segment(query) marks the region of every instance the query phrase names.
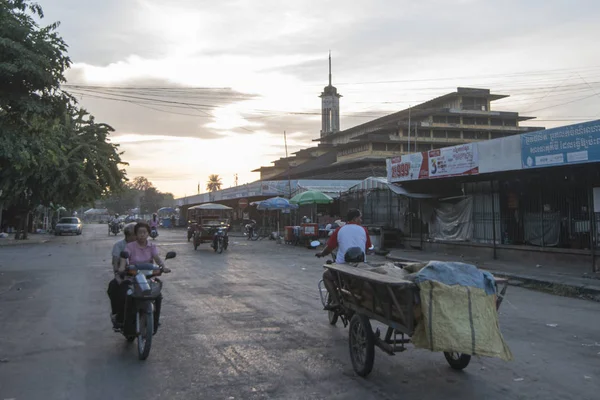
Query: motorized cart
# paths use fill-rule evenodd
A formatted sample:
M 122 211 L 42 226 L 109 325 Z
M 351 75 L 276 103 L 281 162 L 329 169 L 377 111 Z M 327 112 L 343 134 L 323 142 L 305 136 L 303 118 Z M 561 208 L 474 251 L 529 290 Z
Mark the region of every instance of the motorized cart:
M 375 345 L 389 355 L 406 350 L 406 344 L 411 343 L 416 326 L 422 318 L 419 289 L 417 283 L 389 274 L 383 274 L 355 267 L 351 264 L 327 264 L 323 267 L 331 272 L 334 279 L 340 306 L 328 311 L 330 324 L 335 325 L 340 318 L 345 326 L 349 325 L 349 350 L 354 371 L 361 376 L 367 376 L 373 368 Z M 452 369 L 463 370 L 469 363 L 471 358 L 470 354 L 444 352 L 445 357 Z M 501 304 L 507 288 L 507 280 L 496 278 L 496 311 Z M 330 304 L 331 300 L 328 292 L 320 281 L 319 286 L 323 306 Z M 375 320 L 388 327 L 384 335 L 378 328 L 373 330 L 370 320 Z M 399 266 L 403 263 L 393 263 Z M 493 303 L 489 306 L 493 309 Z
M 191 207 L 188 210 L 188 238 L 192 240 L 195 251 L 201 243 L 207 242 L 212 243 L 217 230 L 224 227 L 228 230 L 230 227 L 230 216 L 232 208 L 220 204 L 209 203 Z

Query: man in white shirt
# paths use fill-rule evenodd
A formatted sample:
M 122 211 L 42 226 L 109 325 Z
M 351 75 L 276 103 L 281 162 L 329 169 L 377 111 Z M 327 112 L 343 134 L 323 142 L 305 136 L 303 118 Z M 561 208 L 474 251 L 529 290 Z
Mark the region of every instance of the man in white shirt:
M 371 245 L 371 243 L 367 228 L 360 225 L 362 221 L 362 215 L 359 209 L 350 209 L 347 215 L 346 224 L 336 229 L 330 237 L 325 248 L 322 252 L 316 254 L 317 257 L 323 257 L 329 254 L 336 248 L 338 248 L 336 259 L 336 263 L 345 263 L 345 256 L 348 249 L 355 247 L 363 249 L 365 256 Z M 335 289 L 334 276 L 328 269 L 323 273 L 323 281 L 332 299 L 332 304 L 326 308 L 335 307 L 340 303 Z

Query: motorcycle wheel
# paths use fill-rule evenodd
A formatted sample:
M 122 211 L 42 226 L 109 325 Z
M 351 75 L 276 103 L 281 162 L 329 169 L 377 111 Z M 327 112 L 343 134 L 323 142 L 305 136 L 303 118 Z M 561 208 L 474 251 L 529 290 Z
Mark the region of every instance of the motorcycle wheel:
M 137 338 L 138 350 L 138 356 L 140 360 L 145 360 L 149 356 L 153 334 L 154 329 L 153 325 L 154 319 L 152 310 L 150 305 L 150 309 L 145 311 L 138 311 L 137 315 L 139 319 L 138 325 L 139 329 Z
M 220 254 L 223 252 L 223 240 L 221 239 L 219 239 L 217 243 L 217 249 L 216 247 L 215 251 Z
M 199 241 L 194 234 L 193 240 L 194 250 L 198 250 L 197 249 L 199 245 Z
M 259 239 L 259 235 L 258 232 L 255 231 L 254 230 L 250 236 L 250 239 L 253 241 L 255 241 Z

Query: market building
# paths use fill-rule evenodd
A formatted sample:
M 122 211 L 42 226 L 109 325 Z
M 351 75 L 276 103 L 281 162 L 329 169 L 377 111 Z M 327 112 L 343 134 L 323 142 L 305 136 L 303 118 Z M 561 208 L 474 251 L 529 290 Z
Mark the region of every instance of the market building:
M 567 264 L 576 263 L 588 263 L 598 270 L 597 254 L 599 243 L 597 232 L 600 227 L 600 120 L 479 142 L 393 157 L 387 160 L 387 183 L 399 187 L 404 192 L 393 215 L 398 219 L 404 247 L 526 262 L 544 263 L 544 259 Z
M 340 123 L 340 94 L 332 84 L 331 57 L 329 63 L 329 83 L 320 95 L 322 121 L 320 135 L 314 142 L 318 145 L 298 151 L 291 156 L 273 161 L 272 165 L 259 167 L 252 172 L 260 172 L 261 180 L 297 179 L 364 179 L 374 176 L 385 177 L 385 159 L 394 155 L 427 151 L 447 146 L 500 138 L 543 129 L 539 127 L 520 126 L 521 122 L 533 119 L 535 117 L 522 116 L 517 112 L 495 111 L 492 106 L 494 101 L 509 97 L 508 95 L 494 94 L 488 89 L 462 88 L 404 110 L 399 111 L 347 129 L 342 130 Z

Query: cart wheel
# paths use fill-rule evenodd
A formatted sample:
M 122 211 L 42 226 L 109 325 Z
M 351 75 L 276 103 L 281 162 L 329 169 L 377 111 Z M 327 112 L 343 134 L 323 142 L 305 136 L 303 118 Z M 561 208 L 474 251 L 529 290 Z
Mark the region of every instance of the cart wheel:
M 460 353 L 456 353 L 444 352 L 444 355 L 448 363 L 453 369 L 458 370 L 462 370 L 469 365 L 471 359 L 471 355 Z
M 329 323 L 332 325 L 336 325 L 339 315 L 337 311 L 329 310 L 328 311 L 328 315 Z M 326 303 L 327 305 L 331 304 L 331 297 L 328 291 L 327 290 L 326 299 Z
M 369 319 L 365 315 L 355 314 L 350 321 L 349 336 L 349 349 L 354 371 L 360 376 L 365 377 L 372 371 L 374 360 L 374 347 L 375 339 Z

